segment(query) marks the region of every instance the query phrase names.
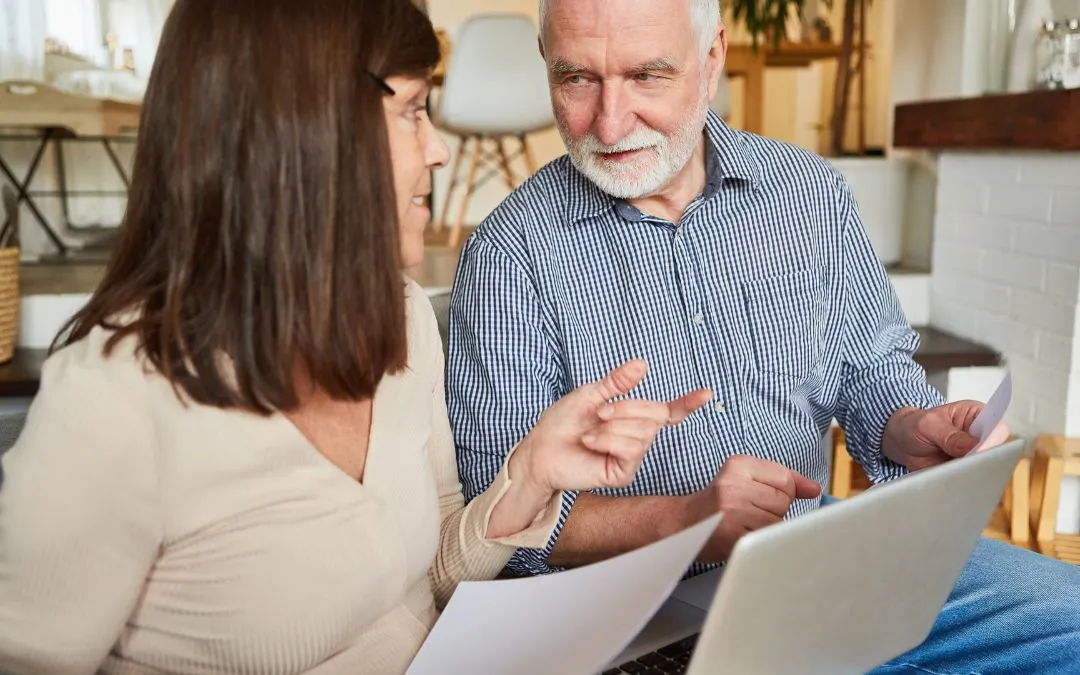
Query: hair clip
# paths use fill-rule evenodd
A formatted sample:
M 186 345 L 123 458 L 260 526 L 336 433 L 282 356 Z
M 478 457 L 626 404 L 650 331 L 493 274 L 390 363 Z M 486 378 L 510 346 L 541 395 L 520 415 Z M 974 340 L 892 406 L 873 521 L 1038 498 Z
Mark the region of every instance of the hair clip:
M 391 87 L 390 87 L 384 79 L 376 75 L 372 72 L 368 71 L 369 76 L 377 83 L 384 92 L 391 96 L 396 96 L 396 91 Z

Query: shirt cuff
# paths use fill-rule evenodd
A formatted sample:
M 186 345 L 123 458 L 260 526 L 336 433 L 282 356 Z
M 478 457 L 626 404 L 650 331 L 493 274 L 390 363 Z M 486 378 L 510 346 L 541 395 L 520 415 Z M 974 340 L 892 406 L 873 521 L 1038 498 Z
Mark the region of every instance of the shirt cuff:
M 885 386 L 868 393 L 867 399 L 875 402 L 856 420 L 855 429 L 847 431 L 849 452 L 863 467 L 871 481 L 875 483 L 885 482 L 908 474 L 907 468 L 886 457 L 882 452 L 882 443 L 886 425 L 896 411 L 906 408 L 928 409 L 943 404 L 941 396 L 930 385 L 922 386 L 908 386 L 892 389 Z
M 512 481 L 508 473 L 509 462 L 517 448 L 516 446 L 507 456 L 493 482 L 488 488 L 467 505 L 466 530 L 474 539 L 485 543 L 516 548 L 542 548 L 549 542 L 559 521 L 563 495 L 561 491 L 554 493 L 549 501 L 526 528 L 514 534 L 496 538 L 489 538 L 485 536 L 492 513 L 499 502 L 512 486 Z

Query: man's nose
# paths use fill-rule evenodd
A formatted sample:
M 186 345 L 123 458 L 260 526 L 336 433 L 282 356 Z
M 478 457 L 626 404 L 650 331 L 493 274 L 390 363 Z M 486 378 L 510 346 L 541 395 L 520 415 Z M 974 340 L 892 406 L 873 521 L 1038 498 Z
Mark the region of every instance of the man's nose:
M 605 83 L 601 93 L 601 110 L 596 122 L 595 134 L 601 142 L 607 145 L 614 145 L 623 139 L 631 131 L 633 124 L 633 116 L 630 111 L 629 102 L 621 86 L 615 83 Z

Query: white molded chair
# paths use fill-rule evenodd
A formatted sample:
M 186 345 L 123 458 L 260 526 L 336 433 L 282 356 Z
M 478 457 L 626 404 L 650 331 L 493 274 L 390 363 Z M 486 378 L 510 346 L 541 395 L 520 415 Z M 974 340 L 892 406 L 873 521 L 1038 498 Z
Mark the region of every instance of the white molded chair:
M 720 117 L 726 121 L 729 121 L 731 116 L 730 85 L 728 77 L 725 71 L 721 71 L 716 95 L 710 102 L 711 109 Z
M 534 173 L 537 168 L 526 138 L 526 134 L 554 127 L 545 62 L 539 53 L 537 28 L 528 16 L 511 13 L 488 13 L 471 17 L 463 23 L 453 44 L 435 120 L 438 127 L 459 137 L 459 142 L 440 216 L 435 224 L 436 231 L 445 227 L 452 200 L 457 188 L 462 188 L 456 221 L 452 222 L 448 242 L 453 247 L 459 243 L 470 197 L 482 183 L 501 172 L 509 188 L 514 189 L 517 181 L 510 162 L 522 154 L 529 174 Z M 503 142 L 510 137 L 517 138 L 519 152 L 509 155 Z M 461 175 L 466 155 L 469 155 L 467 176 L 462 184 Z M 478 181 L 477 172 L 482 160 L 486 171 Z

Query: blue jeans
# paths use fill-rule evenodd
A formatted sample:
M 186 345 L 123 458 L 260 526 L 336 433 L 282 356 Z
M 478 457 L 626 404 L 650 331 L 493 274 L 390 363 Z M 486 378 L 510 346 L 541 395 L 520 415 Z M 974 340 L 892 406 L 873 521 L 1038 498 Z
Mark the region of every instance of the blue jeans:
M 921 645 L 872 671 L 874 675 L 922 674 L 931 675 L 987 675 L 1001 673 L 1049 675 L 1080 674 L 1080 567 L 1059 561 L 995 540 L 983 537 L 976 546 L 928 637 Z

